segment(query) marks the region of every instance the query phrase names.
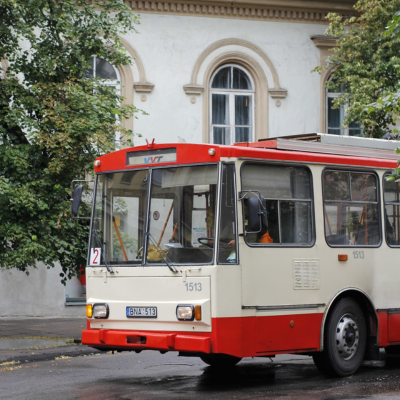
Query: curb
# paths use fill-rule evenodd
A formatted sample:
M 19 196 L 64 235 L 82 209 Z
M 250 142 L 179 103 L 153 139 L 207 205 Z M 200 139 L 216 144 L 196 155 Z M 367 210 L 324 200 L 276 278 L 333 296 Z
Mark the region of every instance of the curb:
M 29 362 L 46 361 L 53 360 L 57 357 L 78 357 L 84 355 L 105 354 L 105 352 L 92 348 L 80 345 L 81 348 L 71 347 L 66 347 L 57 349 L 53 349 L 48 352 L 29 354 L 25 354 L 17 353 L 14 357 L 14 355 L 0 356 L 0 364 L 6 362 L 11 362 L 13 361 L 22 363 L 23 362 Z

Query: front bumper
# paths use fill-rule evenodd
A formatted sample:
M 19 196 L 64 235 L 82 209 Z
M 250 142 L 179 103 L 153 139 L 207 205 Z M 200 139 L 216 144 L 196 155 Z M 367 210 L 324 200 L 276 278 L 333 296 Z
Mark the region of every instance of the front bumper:
M 211 339 L 210 335 L 198 333 L 196 335 L 184 334 L 181 332 L 158 332 L 158 333 L 142 331 L 137 331 L 97 329 L 91 329 L 82 331 L 82 343 L 94 348 L 129 350 L 146 350 L 178 351 L 208 353 L 207 354 L 211 352 Z

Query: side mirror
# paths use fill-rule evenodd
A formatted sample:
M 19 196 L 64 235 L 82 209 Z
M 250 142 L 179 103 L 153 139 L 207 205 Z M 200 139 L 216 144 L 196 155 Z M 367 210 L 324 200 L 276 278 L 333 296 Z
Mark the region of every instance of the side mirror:
M 262 231 L 266 231 L 268 228 L 268 223 L 266 211 L 266 204 L 265 200 L 261 195 L 259 199 L 257 196 L 252 196 L 247 198 L 248 216 L 248 224 L 249 232 L 257 233 Z
M 76 217 L 78 214 L 82 196 L 83 186 L 81 183 L 80 185 L 76 186 L 75 190 L 74 191 L 71 205 L 71 209 L 72 215 Z

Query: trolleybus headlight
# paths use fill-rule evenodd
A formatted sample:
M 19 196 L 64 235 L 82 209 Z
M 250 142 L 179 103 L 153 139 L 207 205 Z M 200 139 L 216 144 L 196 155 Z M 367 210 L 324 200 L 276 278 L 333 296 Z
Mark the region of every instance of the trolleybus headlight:
M 108 304 L 94 304 L 93 307 L 93 317 L 99 319 L 104 319 L 108 318 L 109 314 L 109 309 Z
M 195 310 L 193 305 L 178 305 L 176 311 L 176 315 L 178 320 L 183 321 L 193 321 L 193 320 L 195 316 Z

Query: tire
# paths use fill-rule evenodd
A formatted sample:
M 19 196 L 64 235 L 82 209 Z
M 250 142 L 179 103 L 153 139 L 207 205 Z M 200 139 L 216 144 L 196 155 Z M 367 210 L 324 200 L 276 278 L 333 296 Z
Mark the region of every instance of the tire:
M 201 356 L 200 355 L 201 360 L 205 363 L 209 365 L 214 368 L 227 368 L 235 366 L 235 365 L 241 361 L 241 358 L 229 355 L 223 354 L 205 354 Z
M 364 357 L 367 340 L 367 332 L 365 318 L 362 310 L 356 301 L 350 298 L 344 298 L 338 302 L 330 314 L 325 327 L 324 338 L 324 351 L 313 355 L 314 362 L 318 369 L 323 373 L 332 376 L 348 376 L 353 374 L 359 368 Z

